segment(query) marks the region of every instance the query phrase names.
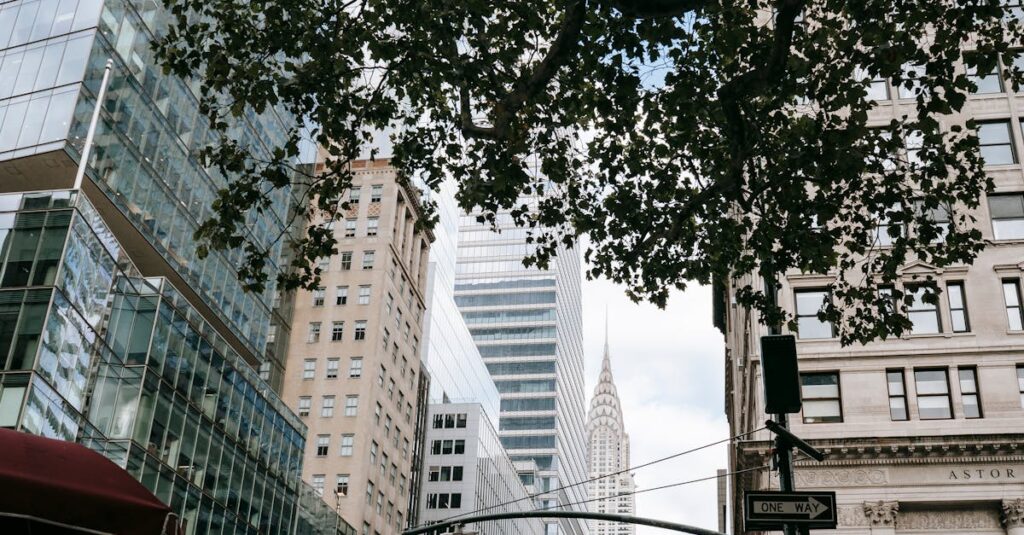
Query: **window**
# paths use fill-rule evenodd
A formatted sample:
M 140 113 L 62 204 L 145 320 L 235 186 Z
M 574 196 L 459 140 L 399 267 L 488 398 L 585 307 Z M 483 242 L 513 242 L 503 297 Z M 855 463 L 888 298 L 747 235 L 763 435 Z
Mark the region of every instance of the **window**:
M 396 383 L 395 383 L 394 379 L 389 379 L 388 383 L 387 394 L 388 400 L 393 399 L 393 396 L 395 388 Z
M 962 282 L 950 282 L 946 284 L 947 300 L 950 312 L 951 326 L 953 332 L 970 332 L 970 327 L 969 318 L 966 310 L 964 286 Z
M 1013 140 L 1008 121 L 979 122 L 977 133 L 980 147 L 980 153 L 986 165 L 1001 165 L 1018 163 L 1013 146 Z
M 340 358 L 330 358 L 327 360 L 326 377 L 328 379 L 334 379 L 338 377 L 338 372 L 340 364 Z
M 912 301 L 908 308 L 908 316 L 912 324 L 911 334 L 933 334 L 942 332 L 941 324 L 937 302 L 938 297 L 932 287 L 925 285 L 907 288 L 907 293 L 912 297 Z
M 904 376 L 903 370 L 888 370 L 887 373 L 890 413 L 891 420 L 896 421 L 904 421 L 909 419 L 906 396 Z
M 975 54 L 965 54 L 964 58 L 968 79 L 977 87 L 971 92 L 975 94 L 980 94 L 1003 93 L 1002 81 L 999 72 L 999 67 L 998 62 L 993 60 L 991 65 L 988 65 L 982 68 L 977 65 L 979 61 L 983 63 L 985 62 L 982 56 Z
M 370 250 L 363 252 L 362 265 L 362 269 L 367 270 L 372 269 L 374 265 L 375 251 Z
M 369 454 L 369 458 L 370 462 L 369 465 L 371 468 L 376 465 L 377 454 L 379 446 L 376 441 L 371 441 L 371 445 Z
M 340 253 L 341 261 L 341 270 L 349 270 L 351 269 L 353 253 L 348 251 Z
M 362 357 L 352 357 L 350 360 L 349 374 L 349 378 L 357 378 L 361 377 L 363 360 Z
M 394 299 L 391 293 L 389 291 L 386 296 L 385 307 L 385 311 L 387 316 L 391 315 L 393 304 Z
M 379 426 L 381 420 L 382 406 L 378 401 L 375 406 L 374 421 L 374 426 Z
M 311 408 L 311 396 L 301 396 L 298 401 L 298 416 L 308 416 L 310 412 Z
M 1024 365 L 1017 365 L 1016 369 L 1018 384 L 1018 388 L 1020 395 L 1021 407 L 1024 408 Z
M 361 186 L 353 186 L 349 191 L 349 202 L 355 204 L 359 203 L 361 199 Z
M 453 454 L 464 454 L 465 450 L 465 441 L 461 439 L 457 439 L 459 440 L 454 440 L 453 447 Z
M 920 80 L 925 74 L 925 67 L 921 65 L 909 64 L 902 65 L 902 76 L 903 80 L 897 89 L 899 98 L 904 99 L 911 99 L 916 98 L 917 93 L 923 89 Z
M 390 415 L 386 415 L 384 423 L 384 431 L 385 437 L 390 437 L 391 429 L 393 420 Z
M 344 325 L 344 321 L 336 321 L 332 322 L 331 341 L 340 341 L 343 339 Z
M 354 434 L 342 434 L 341 439 L 340 456 L 353 456 L 354 440 Z
M 376 512 L 378 516 L 382 513 L 384 498 L 383 491 L 378 491 L 376 506 Z
M 369 305 L 370 299 L 371 285 L 363 285 L 359 287 L 358 304 L 363 305 Z
M 976 368 L 972 367 L 961 367 L 957 369 L 961 393 L 961 400 L 965 418 L 971 419 L 976 418 L 982 418 L 982 414 L 979 393 Z
M 378 375 L 377 382 L 378 386 L 383 386 L 385 380 L 386 374 L 386 370 L 385 365 L 381 364 L 378 371 Z
M 365 340 L 366 336 L 367 321 L 363 320 L 355 321 L 354 339 L 358 341 L 359 340 Z
M 367 505 L 372 505 L 373 498 L 374 494 L 374 485 L 372 481 L 368 481 L 367 485 L 366 502 Z
M 345 232 L 344 237 L 354 237 L 356 234 L 356 230 L 357 220 L 354 218 L 347 218 L 345 225 Z
M 329 435 L 318 435 L 316 442 L 316 457 L 323 457 L 327 456 L 329 447 L 329 443 L 330 439 Z
M 303 379 L 306 380 L 315 379 L 316 359 L 305 359 L 303 365 Z
M 379 217 L 368 217 L 367 220 L 367 236 L 377 236 L 378 232 L 379 224 Z
M 952 418 L 952 414 L 949 391 L 948 378 L 946 369 L 920 369 L 914 371 L 917 394 L 918 408 L 921 419 L 947 419 Z
M 320 271 L 320 273 L 325 273 L 329 271 L 330 263 L 330 257 L 321 257 L 317 259 L 317 267 Z
M 842 413 L 841 409 L 839 375 L 836 371 L 826 373 L 811 373 L 801 374 L 801 392 L 803 403 L 803 423 L 829 423 L 842 422 Z
M 387 473 L 387 466 L 389 463 L 389 458 L 387 453 L 383 453 L 381 457 L 380 470 L 380 474 L 382 478 L 385 478 Z
M 356 416 L 358 411 L 358 395 L 346 395 L 345 412 L 345 416 Z
M 271 369 L 271 362 L 265 361 L 260 363 L 258 370 L 258 373 L 261 380 L 266 381 L 270 381 Z M 274 336 L 273 332 L 268 332 L 268 335 L 267 339 L 268 345 L 274 342 Z
M 335 491 L 337 496 L 344 497 L 348 495 L 349 487 L 349 474 L 337 474 L 336 487 Z
M 427 498 L 427 509 L 438 509 L 461 508 L 461 493 L 428 493 Z
M 865 83 L 865 88 L 867 92 L 866 99 L 874 101 L 889 100 L 890 96 L 886 79 L 882 77 L 875 77 L 861 68 L 857 68 L 855 71 L 857 78 Z
M 1014 331 L 1019 331 L 1024 330 L 1024 310 L 1021 305 L 1021 294 L 1020 283 L 1018 279 L 1004 280 L 1002 284 L 1009 330 Z
M 818 313 L 823 307 L 828 296 L 828 292 L 823 289 L 811 289 L 795 291 L 796 303 L 796 310 L 799 338 L 804 339 L 821 339 L 834 337 L 834 330 L 831 322 L 825 321 L 818 318 Z
M 319 341 L 321 328 L 321 322 L 309 322 L 307 341 L 309 343 L 315 343 Z
M 371 187 L 370 202 L 373 203 L 381 202 L 383 187 L 383 185 L 372 185 Z
M 993 229 L 994 238 L 998 240 L 1024 239 L 1024 193 L 1017 193 L 1013 194 L 989 195 L 988 200 Z
M 435 414 L 433 418 L 433 428 L 435 429 L 439 429 L 443 428 L 443 415 L 439 414 Z
M 348 296 L 348 286 L 337 286 L 336 289 L 336 305 L 346 305 Z
M 332 417 L 333 415 L 335 403 L 335 396 L 331 395 L 332 396 L 323 396 L 322 400 L 321 415 L 323 417 Z
M 325 479 L 325 475 L 321 474 L 315 474 L 311 476 L 311 485 L 318 496 L 322 496 L 324 487 Z
M 321 287 L 317 287 L 312 292 L 312 297 L 313 301 L 312 305 L 315 307 L 319 307 L 324 305 L 325 295 L 325 288 Z

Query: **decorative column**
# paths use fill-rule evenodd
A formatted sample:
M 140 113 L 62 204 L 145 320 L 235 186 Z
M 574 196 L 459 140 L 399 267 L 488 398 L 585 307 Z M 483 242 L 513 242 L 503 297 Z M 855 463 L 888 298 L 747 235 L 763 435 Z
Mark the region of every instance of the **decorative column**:
M 868 518 L 871 535 L 895 535 L 895 525 L 896 515 L 899 509 L 899 503 L 896 501 L 880 501 L 874 502 L 865 502 L 863 507 L 865 516 Z
M 1024 535 L 1024 498 L 1002 500 L 1002 511 L 1003 523 L 1006 529 L 1007 535 Z

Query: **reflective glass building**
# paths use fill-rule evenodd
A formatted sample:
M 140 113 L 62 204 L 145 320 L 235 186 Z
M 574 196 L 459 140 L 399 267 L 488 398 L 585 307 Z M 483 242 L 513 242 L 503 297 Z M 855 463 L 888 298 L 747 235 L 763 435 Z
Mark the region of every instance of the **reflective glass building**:
M 455 300 L 500 395 L 499 437 L 513 461 L 534 460 L 538 469 L 535 485 L 537 492 L 551 492 L 538 498 L 539 507 L 576 504 L 587 499 L 582 485 L 559 490 L 562 486 L 586 479 L 586 459 L 580 258 L 576 250 L 560 250 L 548 270 L 525 268 L 521 259 L 531 252 L 524 229 L 516 228 L 509 214 L 498 214 L 497 222 L 500 232 L 493 232 L 488 225 L 477 223 L 475 214 L 463 215 L 460 221 L 455 291 Z M 563 520 L 546 524 L 547 535 L 559 532 L 575 535 L 586 533 L 589 527 L 585 521 Z M 569 507 L 586 510 L 586 504 Z
M 216 253 L 199 260 L 191 237 L 226 178 L 202 167 L 193 156 L 196 148 L 214 140 L 199 112 L 194 89 L 180 79 L 163 76 L 148 46 L 165 24 L 159 2 L 106 0 L 17 0 L 0 4 L 0 426 L 86 444 L 125 468 L 183 517 L 188 533 L 324 533 L 352 531 L 299 480 L 306 428 L 280 400 L 270 384 L 279 384 L 281 367 L 267 338 L 272 321 L 279 326 L 275 337 L 287 338 L 288 319 L 273 312 L 273 284 L 262 294 L 244 294 L 231 266 L 240 262 L 238 253 Z M 269 150 L 295 122 L 273 111 L 260 116 L 250 114 L 235 122 L 229 136 L 259 152 Z M 70 191 L 107 59 L 114 65 L 82 191 Z M 280 191 L 268 211 L 249 217 L 248 229 L 254 239 L 280 253 L 272 238 L 283 230 L 289 191 Z

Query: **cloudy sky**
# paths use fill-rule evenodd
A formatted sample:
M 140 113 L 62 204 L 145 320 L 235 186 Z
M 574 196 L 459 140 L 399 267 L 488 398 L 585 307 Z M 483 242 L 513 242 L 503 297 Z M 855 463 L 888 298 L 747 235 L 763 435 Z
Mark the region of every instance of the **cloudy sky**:
M 614 378 L 624 410 L 625 427 L 631 438 L 633 466 L 698 446 L 726 438 L 728 430 L 723 410 L 723 337 L 711 324 L 710 288 L 696 287 L 673 294 L 665 311 L 649 304 L 634 304 L 624 294 L 622 288 L 606 280 L 583 282 L 583 311 L 588 403 L 599 373 L 603 348 L 605 306 L 609 311 L 609 340 Z M 715 480 L 637 495 L 637 515 L 713 529 L 717 529 Z M 726 446 L 720 445 L 635 471 L 637 490 L 715 475 L 715 469 L 727 467 Z M 668 533 L 659 529 L 637 526 L 638 535 Z

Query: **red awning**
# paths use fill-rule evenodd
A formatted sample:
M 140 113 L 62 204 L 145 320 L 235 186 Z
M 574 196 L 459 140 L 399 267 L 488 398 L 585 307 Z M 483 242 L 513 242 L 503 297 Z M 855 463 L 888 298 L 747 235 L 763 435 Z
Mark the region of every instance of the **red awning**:
M 50 532 L 42 524 L 51 522 L 121 535 L 161 535 L 170 509 L 127 472 L 101 455 L 79 444 L 46 438 L 0 428 L 0 512 L 7 526 L 17 518 L 31 517 L 42 520 L 40 527 L 31 529 L 33 533 Z M 167 533 L 175 533 L 170 526 Z

